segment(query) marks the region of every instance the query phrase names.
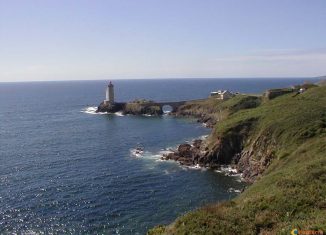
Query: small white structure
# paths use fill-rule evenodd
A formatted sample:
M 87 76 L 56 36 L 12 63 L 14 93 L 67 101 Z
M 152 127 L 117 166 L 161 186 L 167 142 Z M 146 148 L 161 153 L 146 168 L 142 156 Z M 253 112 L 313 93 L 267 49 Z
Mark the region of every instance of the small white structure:
M 104 101 L 105 104 L 111 103 L 112 105 L 114 102 L 114 87 L 111 81 L 110 82 L 106 89 L 106 99 Z
M 210 95 L 212 97 L 216 97 L 217 99 L 226 100 L 233 97 L 234 95 L 233 93 L 227 90 L 219 90 L 217 91 L 211 92 Z

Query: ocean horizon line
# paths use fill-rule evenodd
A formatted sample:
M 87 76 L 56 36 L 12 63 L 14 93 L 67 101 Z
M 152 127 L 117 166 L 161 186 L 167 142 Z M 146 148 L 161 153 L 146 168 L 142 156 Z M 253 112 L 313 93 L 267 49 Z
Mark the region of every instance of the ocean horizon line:
M 149 80 L 153 81 L 157 80 L 194 80 L 198 79 L 209 80 L 249 80 L 262 80 L 264 79 L 269 80 L 273 79 L 277 80 L 282 79 L 306 79 L 310 80 L 317 79 L 321 79 L 325 76 L 304 77 L 306 76 L 299 77 L 295 77 L 293 76 L 289 77 L 283 76 L 285 77 L 188 77 L 190 78 L 184 77 L 172 77 L 166 78 L 162 77 L 156 78 L 118 78 L 96 79 L 70 79 L 64 80 L 66 79 L 60 80 L 30 80 L 26 81 L 22 80 L 14 81 L 0 81 L 0 84 L 11 83 L 32 83 L 49 82 L 53 83 L 62 82 L 86 82 L 105 81 L 128 81 L 145 80 Z

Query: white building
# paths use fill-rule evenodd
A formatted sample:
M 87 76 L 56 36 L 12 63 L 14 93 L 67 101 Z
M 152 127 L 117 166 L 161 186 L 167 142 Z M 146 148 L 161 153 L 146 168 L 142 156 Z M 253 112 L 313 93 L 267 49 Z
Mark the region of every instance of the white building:
M 210 95 L 212 97 L 216 97 L 217 99 L 226 100 L 233 97 L 234 95 L 233 93 L 227 90 L 219 90 L 217 91 L 211 92 Z

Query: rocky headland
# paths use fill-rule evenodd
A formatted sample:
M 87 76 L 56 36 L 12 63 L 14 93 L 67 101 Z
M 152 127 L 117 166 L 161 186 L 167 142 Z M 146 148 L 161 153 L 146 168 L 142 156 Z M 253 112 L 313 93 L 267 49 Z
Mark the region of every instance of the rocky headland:
M 159 226 L 149 231 L 148 234 L 286 234 L 293 229 L 293 225 L 316 231 L 326 230 L 326 167 L 326 87 L 312 84 L 305 84 L 290 89 L 272 90 L 260 96 L 238 95 L 226 101 L 218 100 L 212 98 L 195 102 L 188 102 L 178 108 L 173 114 L 178 117 L 194 117 L 213 129 L 211 133 L 205 140 L 195 140 L 192 144 L 182 143 L 176 150 L 163 156 L 164 160 L 174 160 L 183 165 L 190 166 L 197 165 L 214 169 L 226 164 L 233 165 L 246 181 L 252 183 L 247 189 L 236 198 L 226 202 L 217 203 L 189 213 L 177 219 L 173 224 L 166 226 Z
M 192 144 L 184 143 L 170 153 L 163 155 L 162 160 L 173 160 L 178 162 L 182 165 L 203 167 L 215 170 L 220 168 L 220 166 L 229 165 L 240 173 L 243 173 L 244 178 L 243 179 L 248 182 L 253 182 L 260 173 L 261 170 L 254 170 L 249 173 L 246 171 L 248 162 L 244 160 L 243 144 L 244 140 L 248 135 L 250 130 L 250 126 L 255 123 L 254 119 L 250 120 L 234 127 L 233 134 L 225 135 L 217 137 L 214 136 L 214 127 L 229 116 L 234 113 L 240 110 L 244 110 L 254 108 L 260 105 L 262 98 L 261 96 L 239 95 L 230 100 L 224 101 L 212 98 L 205 100 L 193 102 L 189 102 L 179 107 L 176 111 L 171 114 L 177 117 L 191 117 L 196 118 L 198 122 L 202 123 L 207 127 L 213 129 L 212 134 L 207 138 L 194 140 Z

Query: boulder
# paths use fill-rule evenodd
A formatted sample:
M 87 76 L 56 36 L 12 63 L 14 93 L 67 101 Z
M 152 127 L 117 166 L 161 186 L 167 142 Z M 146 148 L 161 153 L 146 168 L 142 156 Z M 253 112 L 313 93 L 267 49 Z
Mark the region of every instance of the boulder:
M 187 158 L 192 158 L 192 153 L 191 148 L 193 147 L 189 144 L 181 144 L 180 146 L 179 144 L 178 150 L 178 154 L 180 157 Z

